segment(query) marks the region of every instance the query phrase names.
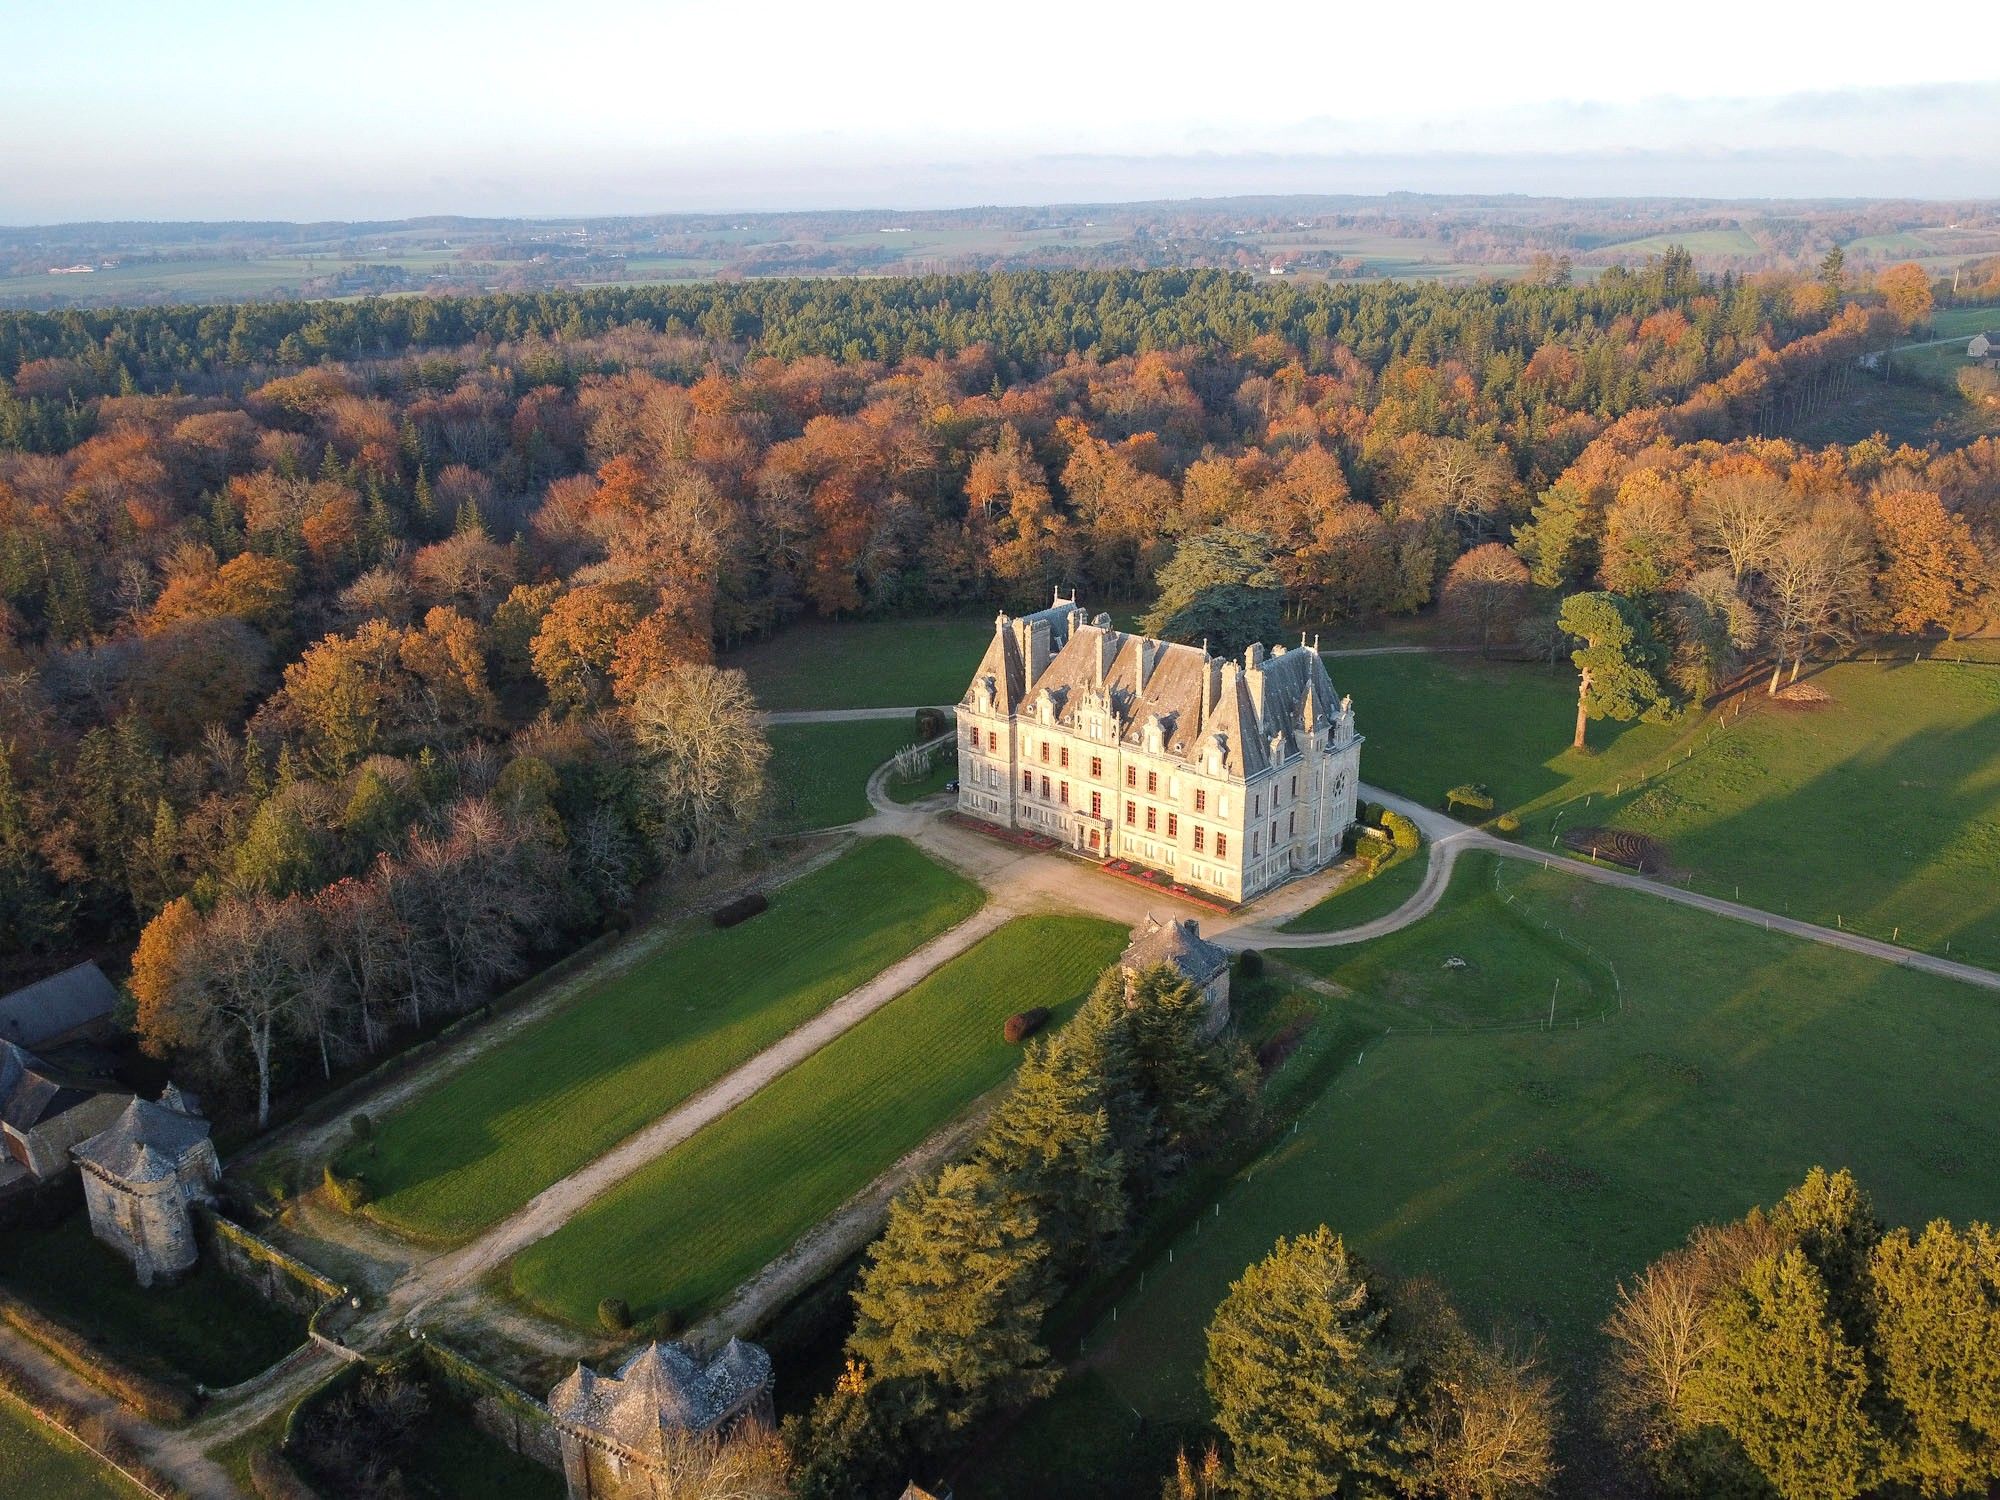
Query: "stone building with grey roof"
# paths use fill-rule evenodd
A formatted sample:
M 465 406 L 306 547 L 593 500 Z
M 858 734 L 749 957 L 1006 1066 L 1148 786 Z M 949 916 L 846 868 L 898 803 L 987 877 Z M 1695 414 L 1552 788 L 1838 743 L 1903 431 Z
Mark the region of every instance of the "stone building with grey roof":
M 1130 860 L 1233 902 L 1242 902 L 1336 860 L 1357 807 L 1360 745 L 1350 701 L 1337 695 L 1316 649 L 1252 645 L 1240 659 L 1214 657 L 1207 649 L 1124 633 L 1058 595 L 1050 608 L 1014 619 L 1003 613 L 958 710 L 960 812 L 1001 826 L 1048 835 L 1088 858 Z
M 1229 1021 L 1230 965 L 1228 951 L 1200 936 L 1197 920 L 1190 918 L 1170 918 L 1163 923 L 1149 914 L 1118 960 L 1128 1002 L 1140 977 L 1156 967 L 1166 966 L 1202 992 L 1205 1011 L 1202 1036 L 1210 1040 L 1224 1029 Z
M 18 1044 L 0 1038 L 0 1190 L 31 1185 L 69 1170 L 72 1146 L 114 1121 L 131 1097 L 127 1092 L 50 1065 Z
M 66 1042 L 100 1034 L 110 1028 L 117 1000 L 117 991 L 95 962 L 85 962 L 0 997 L 0 1039 L 31 1049 L 54 1047 Z
M 547 1403 L 558 1433 L 567 1488 L 572 1500 L 665 1500 L 674 1493 L 673 1462 L 689 1438 L 725 1440 L 746 1424 L 773 1425 L 772 1365 L 763 1348 L 734 1338 L 706 1357 L 680 1343 L 649 1343 L 636 1352 L 612 1375 L 599 1375 L 582 1364 L 554 1388 Z
M 198 1254 L 194 1207 L 212 1204 L 221 1171 L 208 1126 L 194 1097 L 169 1084 L 157 1102 L 133 1098 L 107 1128 L 76 1145 L 71 1152 L 81 1172 L 92 1233 L 131 1262 L 142 1287 L 179 1276 L 193 1266 Z

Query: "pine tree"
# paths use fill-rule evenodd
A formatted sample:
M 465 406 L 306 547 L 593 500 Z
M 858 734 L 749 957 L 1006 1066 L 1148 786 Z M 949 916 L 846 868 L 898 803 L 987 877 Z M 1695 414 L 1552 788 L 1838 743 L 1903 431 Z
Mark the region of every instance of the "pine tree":
M 854 1294 L 857 1319 L 847 1350 L 879 1379 L 920 1381 L 934 1396 L 942 1429 L 955 1434 L 986 1413 L 1012 1408 L 1050 1391 L 1056 1378 L 1040 1340 L 1041 1322 L 1049 1304 L 1048 1248 L 1026 1203 L 981 1166 L 954 1164 L 933 1181 L 917 1184 L 896 1201 Z
M 1390 1497 L 1411 1471 L 1410 1402 L 1404 1363 L 1383 1330 L 1386 1312 L 1339 1236 L 1323 1226 L 1296 1239 L 1280 1238 L 1272 1252 L 1235 1282 L 1208 1326 L 1205 1380 L 1218 1428 L 1227 1439 L 1234 1493 L 1264 1500 L 1324 1500 L 1327 1496 Z
M 1117 1148 L 1103 1096 L 1102 1081 L 1077 1049 L 1062 1047 L 1060 1038 L 1032 1049 L 1021 1065 L 1013 1086 L 982 1132 L 976 1157 L 1025 1201 L 1049 1244 L 1051 1264 L 1058 1274 L 1074 1273 L 1124 1233 L 1129 1211 L 1122 1156 Z
M 1784 1500 L 1853 1500 L 1881 1478 L 1880 1437 L 1867 1411 L 1868 1375 L 1863 1353 L 1848 1342 L 1834 1316 L 1823 1277 L 1801 1250 L 1760 1258 L 1708 1311 L 1708 1327 L 1715 1344 L 1688 1381 L 1688 1415 L 1698 1424 L 1712 1424 L 1728 1433 Z
M 1869 1273 L 1874 1354 L 1883 1393 L 1894 1406 L 1892 1478 L 1927 1495 L 1976 1494 L 2000 1483 L 2000 1235 L 1983 1223 L 1961 1232 L 1939 1220 L 1915 1238 L 1900 1227 L 1880 1240 L 1872 1251 Z

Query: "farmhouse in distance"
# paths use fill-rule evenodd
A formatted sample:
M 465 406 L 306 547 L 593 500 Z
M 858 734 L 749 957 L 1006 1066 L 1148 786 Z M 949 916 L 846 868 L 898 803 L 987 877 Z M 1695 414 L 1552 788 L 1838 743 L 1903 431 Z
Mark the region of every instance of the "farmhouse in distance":
M 1089 620 L 1074 599 L 1057 595 L 1049 608 L 1011 620 L 1004 612 L 959 708 L 961 813 L 1003 826 L 1044 834 L 1089 857 L 1130 859 L 1232 902 L 1241 902 L 1336 860 L 1357 811 L 1360 748 L 1351 701 L 1337 696 L 1317 650 L 1251 645 L 1241 660 L 1216 658 L 1207 649 L 1118 631 L 1104 613 Z

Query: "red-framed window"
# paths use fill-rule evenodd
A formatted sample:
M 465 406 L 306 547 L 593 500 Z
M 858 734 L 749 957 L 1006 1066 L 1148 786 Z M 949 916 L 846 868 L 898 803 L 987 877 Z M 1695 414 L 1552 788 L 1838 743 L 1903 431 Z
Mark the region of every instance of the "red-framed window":
M 1154 832 L 1157 828 L 1157 809 L 1149 806 L 1146 810 L 1145 821 L 1146 832 Z
M 1127 826 L 1133 826 L 1136 822 L 1136 804 L 1128 799 L 1125 804 L 1125 816 L 1124 820 Z
M 1177 838 L 1177 828 L 1178 822 L 1177 815 L 1171 812 L 1167 816 L 1166 832 L 1169 838 Z

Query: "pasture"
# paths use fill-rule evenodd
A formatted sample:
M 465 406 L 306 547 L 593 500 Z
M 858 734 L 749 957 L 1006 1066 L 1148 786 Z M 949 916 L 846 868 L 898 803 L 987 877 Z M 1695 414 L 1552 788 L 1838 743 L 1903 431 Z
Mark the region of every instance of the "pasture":
M 1617 1283 L 1705 1220 L 1735 1216 L 1780 1194 L 1814 1164 L 1852 1167 L 1890 1222 L 1990 1218 L 2000 1189 L 2000 1131 L 1985 1104 L 2000 1086 L 2000 1009 L 1991 994 L 1519 863 L 1475 855 L 1462 861 L 1445 904 L 1431 920 L 1368 945 L 1288 956 L 1353 989 L 1354 1000 L 1329 1002 L 1326 1020 L 1379 1029 L 1387 1005 L 1405 1010 L 1408 1026 L 1533 1015 L 1555 985 L 1591 987 L 1585 1003 L 1550 1029 L 1399 1031 L 1364 1041 L 1289 1132 L 1198 1217 L 1084 1341 L 1085 1380 L 1021 1437 L 1120 1420 L 1198 1418 L 1205 1318 L 1240 1271 L 1282 1235 L 1330 1223 L 1367 1255 L 1400 1272 L 1437 1275 L 1476 1322 L 1540 1336 L 1558 1373 L 1588 1368 Z M 1590 1022 L 1616 972 L 1612 1019 Z
M 1487 785 L 1499 811 L 1517 809 L 1579 786 L 1607 782 L 1656 760 L 1676 736 L 1672 728 L 1593 722 L 1589 732 L 1590 753 L 1579 755 L 1571 749 L 1578 678 L 1566 657 L 1555 666 L 1484 660 L 1469 654 L 1335 658 L 1325 663 L 1337 691 L 1353 697 L 1357 727 L 1366 740 L 1362 753 L 1363 780 L 1441 809 L 1446 791 L 1464 782 Z
M 0 1392 L 0 1495 L 30 1497 L 34 1500 L 137 1500 L 144 1492 L 126 1482 L 76 1442 L 41 1422 L 11 1396 Z
M 768 1046 L 879 971 L 972 914 L 984 901 L 979 889 L 898 839 L 867 840 L 828 865 L 770 893 L 769 911 L 726 931 L 693 922 L 632 967 L 605 976 L 554 1011 L 486 1049 L 407 1107 L 378 1122 L 371 1141 L 350 1146 L 337 1158 L 340 1170 L 360 1176 L 374 1195 L 368 1213 L 392 1229 L 424 1238 L 459 1239 L 485 1228 Z
M 1750 695 L 1751 712 L 1717 732 L 1714 720 L 1678 727 L 1592 723 L 1593 754 L 1580 756 L 1566 747 L 1575 706 L 1572 668 L 1481 661 L 1471 656 L 1389 656 L 1331 661 L 1336 687 L 1354 695 L 1367 781 L 1435 806 L 1457 782 L 1485 782 L 1500 809 L 1523 813 L 1523 839 L 1545 847 L 1560 828 L 1596 823 L 1659 838 L 1675 871 L 1696 889 L 1829 925 L 1842 924 L 1921 948 L 2000 967 L 2000 889 L 1989 873 L 2000 866 L 2000 671 L 1988 664 L 1853 661 L 1824 667 L 1811 677 L 1834 701 L 1814 710 L 1789 709 Z M 1342 927 L 1354 919 L 1339 910 L 1357 891 L 1330 897 L 1323 920 Z
M 870 810 L 865 787 L 872 772 L 917 738 L 913 718 L 833 723 L 774 725 L 766 731 L 773 752 L 768 772 L 771 786 L 770 817 L 778 831 L 793 832 L 837 826 L 866 817 Z
M 713 1304 L 1010 1074 L 1022 1050 L 1000 1034 L 1007 1015 L 1035 1006 L 1049 1007 L 1058 1025 L 1129 939 L 1124 927 L 1084 917 L 1032 916 L 1007 923 L 672 1151 L 643 1168 L 512 1262 L 511 1284 L 518 1295 L 544 1312 L 587 1326 L 603 1296 L 622 1297 L 638 1320 L 669 1310 L 685 1316 Z
M 1407 854 L 1399 854 L 1371 874 L 1359 868 L 1318 903 L 1284 923 L 1281 930 L 1288 932 L 1325 932 L 1347 928 L 1393 912 L 1418 891 L 1427 868 L 1428 850 L 1420 849 Z
M 1691 873 L 1694 888 L 1830 926 L 1840 924 L 1917 947 L 2000 969 L 2000 703 L 2000 667 L 1978 664 L 1854 661 L 1830 667 L 1810 677 L 1832 697 L 1830 705 L 1794 710 L 1753 696 L 1754 711 L 1696 746 L 1693 757 L 1645 784 L 1608 799 L 1600 791 L 1590 806 L 1569 805 L 1565 822 L 1586 821 L 1650 835 L 1666 844 L 1671 865 Z M 1530 825 L 1537 834 L 1555 820 L 1547 814 Z
M 726 654 L 720 665 L 744 670 L 760 706 L 771 711 L 956 704 L 965 691 L 995 626 L 991 613 L 984 615 L 845 621 L 803 621 L 771 637 Z

